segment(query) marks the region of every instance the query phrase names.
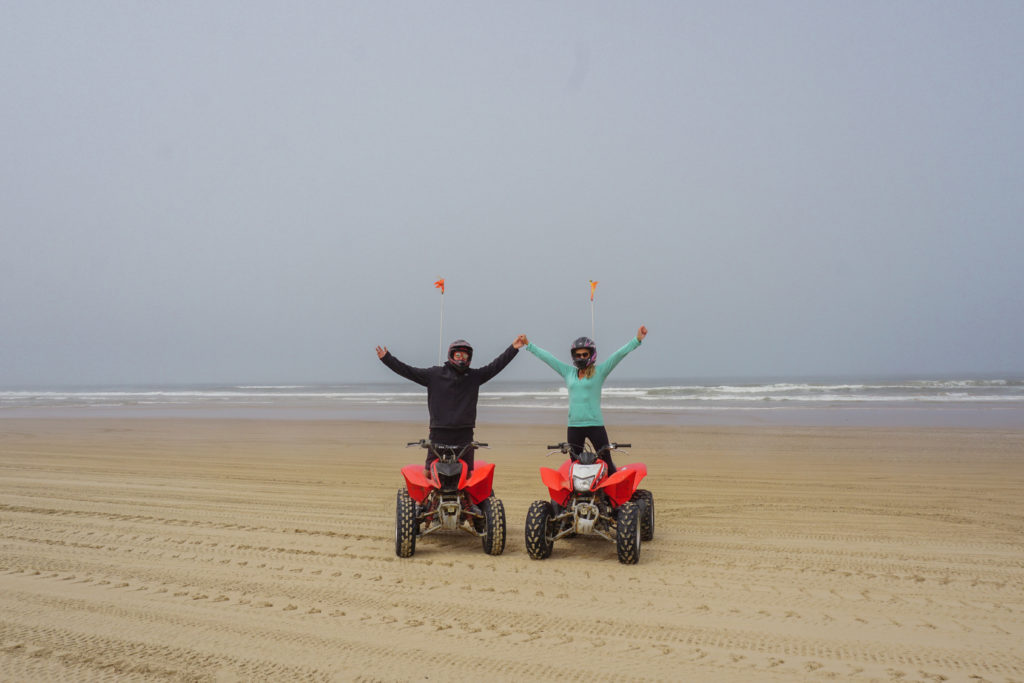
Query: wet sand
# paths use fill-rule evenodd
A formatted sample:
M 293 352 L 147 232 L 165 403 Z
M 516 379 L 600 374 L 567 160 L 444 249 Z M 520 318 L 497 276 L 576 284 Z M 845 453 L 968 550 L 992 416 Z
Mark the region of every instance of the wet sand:
M 523 546 L 523 524 L 530 501 L 546 496 L 536 469 L 559 464 L 543 447 L 564 437 L 559 425 L 480 424 L 476 435 L 494 446 L 476 457 L 497 463 L 496 490 L 507 511 L 509 539 L 503 556 L 485 556 L 479 540 L 458 532 L 423 537 L 410 560 L 394 556 L 394 504 L 401 465 L 421 460 L 422 452 L 402 446 L 425 435 L 422 423 L 154 419 L 1 419 L 0 424 L 0 681 L 282 680 L 401 681 L 409 680 L 1024 681 L 1024 430 L 620 425 L 612 437 L 635 444 L 617 463 L 646 462 L 657 514 L 654 540 L 643 545 L 638 566 L 619 565 L 613 544 L 595 537 L 557 542 L 550 560 L 530 561 Z

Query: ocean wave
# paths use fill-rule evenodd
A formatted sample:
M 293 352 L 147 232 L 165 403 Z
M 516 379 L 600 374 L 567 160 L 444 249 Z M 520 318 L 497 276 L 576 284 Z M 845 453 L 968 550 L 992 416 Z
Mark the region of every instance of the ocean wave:
M 803 406 L 873 404 L 1024 404 L 1024 381 L 1016 379 L 963 378 L 856 382 L 811 382 L 777 381 L 757 383 L 721 382 L 696 383 L 692 382 L 619 382 L 603 387 L 603 408 L 618 410 L 679 410 L 695 406 L 741 407 L 783 405 Z M 244 406 L 248 405 L 291 406 L 350 406 L 425 405 L 426 389 L 408 384 L 250 384 L 221 386 L 94 387 L 86 389 L 0 390 L 0 408 L 192 405 Z M 524 408 L 566 410 L 569 398 L 564 384 L 533 382 L 490 383 L 480 394 L 481 404 L 516 409 Z

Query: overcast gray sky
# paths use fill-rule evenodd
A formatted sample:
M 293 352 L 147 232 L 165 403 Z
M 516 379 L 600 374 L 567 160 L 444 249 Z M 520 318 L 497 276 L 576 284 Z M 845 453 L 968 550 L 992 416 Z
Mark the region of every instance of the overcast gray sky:
M 380 343 L 414 366 L 436 363 L 441 302 L 433 280 L 446 278 L 444 338 L 467 337 L 485 362 L 521 332 L 557 354 L 591 327 L 588 279 L 598 280 L 594 314 L 599 353 L 612 352 L 646 323 L 649 340 L 616 371 L 623 377 L 1024 374 L 1024 68 L 1024 2 L 303 2 L 203 2 L 2 2 L 0 11 L 0 385 L 174 382 L 258 382 L 394 380 L 372 351 Z M 549 369 L 530 357 L 509 366 L 505 379 L 548 377 Z

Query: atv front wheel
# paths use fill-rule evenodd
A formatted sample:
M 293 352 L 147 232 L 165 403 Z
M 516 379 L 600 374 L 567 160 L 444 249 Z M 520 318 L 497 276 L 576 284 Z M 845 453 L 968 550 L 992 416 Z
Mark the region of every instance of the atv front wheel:
M 653 494 L 649 490 L 639 489 L 633 495 L 632 500 L 641 504 L 640 526 L 641 530 L 641 541 L 646 542 L 653 540 L 655 523 L 654 500 Z
M 417 524 L 416 505 L 405 488 L 398 490 L 396 506 L 395 549 L 397 556 L 404 558 L 411 557 L 415 551 Z
M 638 564 L 641 542 L 640 517 L 641 509 L 635 502 L 626 502 L 620 507 L 617 515 L 616 532 L 616 543 L 618 559 L 622 564 Z
M 540 500 L 532 503 L 527 513 L 525 528 L 525 538 L 526 548 L 530 557 L 536 560 L 549 558 L 553 548 L 553 538 L 549 531 L 550 523 L 553 513 L 551 504 L 547 501 Z
M 481 502 L 480 507 L 484 517 L 485 530 L 482 539 L 483 550 L 490 555 L 501 555 L 504 549 L 506 538 L 506 519 L 503 505 L 500 500 L 492 496 Z

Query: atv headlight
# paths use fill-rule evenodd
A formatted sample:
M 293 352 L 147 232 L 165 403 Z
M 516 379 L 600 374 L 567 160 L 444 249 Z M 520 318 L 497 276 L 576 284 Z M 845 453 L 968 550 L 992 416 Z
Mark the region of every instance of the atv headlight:
M 572 474 L 573 487 L 576 492 L 586 492 L 590 491 L 596 477 L 600 474 L 601 464 L 585 465 L 577 463 L 573 465 Z
M 574 476 L 573 479 L 574 490 L 577 492 L 585 492 L 590 491 L 594 478 L 594 474 L 589 476 Z

